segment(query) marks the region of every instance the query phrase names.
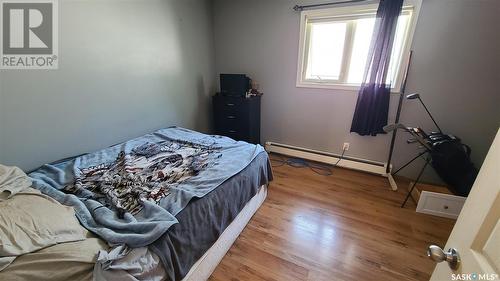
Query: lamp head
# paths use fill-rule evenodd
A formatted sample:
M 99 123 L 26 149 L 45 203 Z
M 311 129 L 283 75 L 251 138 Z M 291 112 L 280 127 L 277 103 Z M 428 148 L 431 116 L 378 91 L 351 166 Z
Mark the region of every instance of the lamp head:
M 412 93 L 414 94 L 410 94 L 405 97 L 409 100 L 418 99 L 420 98 L 420 97 L 418 93 Z
M 405 129 L 407 128 L 403 125 L 399 123 L 395 124 L 393 124 L 387 125 L 383 127 L 383 130 L 388 133 L 389 132 L 399 129 Z
M 397 128 L 396 124 L 390 124 L 392 125 L 387 125 L 383 127 L 383 129 L 386 133 L 396 130 Z

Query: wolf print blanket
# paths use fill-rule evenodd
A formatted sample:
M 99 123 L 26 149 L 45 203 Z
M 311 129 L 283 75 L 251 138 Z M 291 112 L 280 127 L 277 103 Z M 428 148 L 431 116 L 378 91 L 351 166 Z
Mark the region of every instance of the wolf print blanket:
M 168 140 L 158 143 L 146 143 L 136 147 L 128 154 L 122 151 L 118 154 L 117 158 L 108 163 L 101 163 L 96 166 L 81 168 L 73 183 L 64 187 L 64 192 L 76 194 L 85 189 L 93 193 L 92 199 L 97 200 L 105 206 L 115 210 L 121 219 L 127 211 L 133 215 L 141 211 L 144 201 L 150 201 L 158 205 L 162 199 L 170 194 L 170 188 L 179 184 L 198 174 L 210 166 L 216 165 L 220 149 L 214 141 L 213 145 L 199 144 L 187 141 L 174 140 Z M 217 157 L 211 157 L 214 153 Z
M 88 154 L 58 163 L 45 165 L 30 174 L 33 180 L 33 186 L 62 203 L 74 207 L 78 218 L 83 226 L 100 236 L 111 244 L 126 244 L 132 247 L 142 247 L 150 244 L 160 237 L 168 228 L 177 222 L 175 215 L 183 209 L 193 197 L 202 197 L 217 187 L 226 180 L 242 170 L 260 153 L 264 151 L 260 145 L 253 145 L 219 136 L 212 136 L 181 128 L 174 127 L 161 130 L 94 153 Z

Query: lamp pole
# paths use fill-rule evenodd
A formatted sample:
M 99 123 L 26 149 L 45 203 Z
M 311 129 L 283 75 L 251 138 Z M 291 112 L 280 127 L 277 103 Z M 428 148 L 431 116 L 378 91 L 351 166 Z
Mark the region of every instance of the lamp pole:
M 404 78 L 400 93 L 399 101 L 396 115 L 395 124 L 398 124 L 399 122 L 404 96 L 404 95 L 406 88 L 409 70 L 410 69 L 413 52 L 414 51 L 410 51 L 407 68 L 406 69 Z M 394 149 L 397 131 L 398 130 L 393 130 L 392 135 L 389 154 L 386 166 L 386 174 L 390 175 L 391 169 L 391 163 Z

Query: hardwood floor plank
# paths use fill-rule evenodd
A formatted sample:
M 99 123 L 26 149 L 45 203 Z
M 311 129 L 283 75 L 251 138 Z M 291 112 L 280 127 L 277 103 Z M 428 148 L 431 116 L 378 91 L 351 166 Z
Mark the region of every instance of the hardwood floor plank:
M 414 203 L 410 201 L 404 210 L 399 207 L 405 196 L 404 189 L 397 192 L 392 192 L 386 178 L 374 175 L 340 168 L 335 168 L 332 176 L 324 176 L 316 174 L 307 168 L 295 168 L 288 166 L 274 167 L 274 180 L 269 187 L 268 197 L 249 223 L 209 280 L 213 281 L 238 280 L 288 280 L 307 281 L 338 280 L 342 281 L 357 280 L 428 280 L 435 264 L 427 258 L 425 252 L 429 244 L 444 245 L 454 225 L 454 220 L 416 213 Z

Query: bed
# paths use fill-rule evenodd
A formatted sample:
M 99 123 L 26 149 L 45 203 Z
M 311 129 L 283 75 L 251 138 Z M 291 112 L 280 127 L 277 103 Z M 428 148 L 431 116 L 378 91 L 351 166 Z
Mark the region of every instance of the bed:
M 233 140 L 225 137 L 207 135 L 181 128 L 173 127 L 158 131 L 95 153 L 69 159 L 45 166 L 29 175 L 33 180 L 33 187 L 62 204 L 72 206 L 80 223 L 85 226 L 86 240 L 54 245 L 19 257 L 0 273 L 0 279 L 17 276 L 19 280 L 26 280 L 47 273 L 47 269 L 56 266 L 32 255 L 40 257 L 59 251 L 67 254 L 65 247 L 80 249 L 83 244 L 92 242 L 101 253 L 110 253 L 118 245 L 127 245 L 135 249 L 147 249 L 151 261 L 157 261 L 161 268 L 161 280 L 204 280 L 208 278 L 252 216 L 264 201 L 267 194 L 267 185 L 272 179 L 272 173 L 267 153 L 259 146 Z M 135 189 L 134 181 L 142 181 L 134 177 L 126 181 L 122 180 L 133 171 L 135 176 L 140 175 L 137 171 L 147 171 L 148 183 L 143 185 L 150 187 L 147 191 L 132 196 L 125 192 L 113 191 L 115 196 L 96 196 L 96 189 L 109 191 L 110 169 L 114 169 L 112 179 L 119 175 L 124 188 Z M 94 253 L 91 259 L 87 254 L 81 263 L 69 254 L 66 270 L 75 265 L 73 272 L 80 272 L 73 280 L 105 279 L 112 280 L 114 275 L 102 269 L 106 263 L 102 263 L 100 270 L 109 276 L 105 278 L 96 273 L 98 253 Z M 140 208 L 132 199 L 145 200 L 152 204 Z M 55 274 L 47 279 L 56 280 L 65 276 Z M 129 280 L 137 280 L 132 271 Z M 118 169 L 114 165 L 119 162 L 124 166 Z M 126 280 L 118 274 L 116 280 Z M 45 265 L 37 267 L 37 260 Z M 176 172 L 165 177 L 172 169 Z M 164 180 L 176 177 L 176 181 Z M 158 194 L 165 195 L 158 200 Z M 98 181 L 108 177 L 105 182 Z M 88 195 L 94 192 L 94 198 Z

